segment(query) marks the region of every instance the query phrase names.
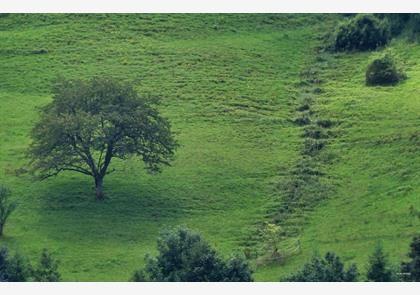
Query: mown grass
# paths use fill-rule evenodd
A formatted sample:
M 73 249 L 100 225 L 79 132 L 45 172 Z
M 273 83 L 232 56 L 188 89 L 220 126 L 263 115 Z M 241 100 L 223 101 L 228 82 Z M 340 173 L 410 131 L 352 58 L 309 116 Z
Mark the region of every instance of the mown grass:
M 296 90 L 293 85 L 299 80 L 299 73 L 309 59 L 323 23 L 317 15 L 24 15 L 10 15 L 0 19 L 0 127 L 0 181 L 10 187 L 19 206 L 7 225 L 2 242 L 36 260 L 42 247 L 48 247 L 59 260 L 63 279 L 69 281 L 127 281 L 135 269 L 142 266 L 144 254 L 154 252 L 157 234 L 165 227 L 183 224 L 201 232 L 224 256 L 242 249 L 253 236 L 257 226 L 267 218 L 266 210 L 276 202 L 274 186 L 299 156 L 300 138 L 295 126 L 289 120 L 294 110 L 293 96 Z M 171 120 L 181 146 L 172 167 L 155 176 L 147 175 L 138 160 L 112 163 L 119 170 L 105 179 L 106 200 L 103 204 L 94 201 L 92 180 L 80 175 L 67 173 L 43 182 L 35 182 L 28 176 L 17 176 L 15 170 L 25 165 L 24 152 L 29 143 L 28 134 L 37 117 L 37 108 L 51 101 L 50 84 L 59 75 L 70 78 L 87 78 L 93 75 L 111 75 L 134 83 L 139 92 L 162 97 L 161 111 Z M 262 275 L 261 279 L 269 280 L 274 277 Z

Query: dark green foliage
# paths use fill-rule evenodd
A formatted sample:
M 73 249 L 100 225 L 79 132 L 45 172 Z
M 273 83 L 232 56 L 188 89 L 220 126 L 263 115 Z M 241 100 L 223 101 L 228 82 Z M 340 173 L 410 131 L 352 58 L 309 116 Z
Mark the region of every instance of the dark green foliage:
M 44 282 L 55 282 L 60 281 L 60 274 L 58 271 L 58 261 L 51 256 L 47 249 L 43 249 L 39 263 L 37 267 L 34 271 L 34 277 L 35 281 Z
M 317 118 L 316 123 L 319 127 L 326 128 L 331 128 L 334 124 L 334 122 L 332 120 L 328 119 L 318 119 Z
M 135 282 L 145 282 L 149 281 L 149 279 L 144 270 L 143 270 L 140 269 L 135 271 L 130 281 Z
M 371 15 L 365 14 L 361 14 L 346 21 L 339 26 L 335 36 L 334 47 L 335 51 L 354 51 L 352 50 L 363 51 L 374 50 L 379 47 L 387 44 L 390 38 L 389 29 L 386 23 Z
M 0 282 L 23 282 L 30 281 L 51 282 L 60 281 L 60 275 L 58 271 L 58 262 L 54 259 L 51 256 L 45 248 L 41 254 L 41 258 L 38 266 L 34 269 L 26 258 L 17 253 L 13 257 L 9 255 L 9 251 L 5 246 L 0 249 Z
M 253 281 L 252 274 L 252 272 L 247 262 L 244 257 L 238 256 L 234 256 L 227 260 L 224 272 L 224 277 L 223 281 L 236 282 L 249 282 Z
M 29 263 L 26 259 L 26 258 L 17 253 L 9 260 L 8 267 L 8 281 L 15 282 L 23 282 L 28 281 L 31 275 L 32 268 L 31 267 Z
M 387 21 L 387 22 L 389 26 L 390 34 L 393 36 L 399 35 L 403 30 L 406 26 L 413 14 L 405 13 L 376 13 L 378 14 L 373 14 L 380 19 Z
M 1 248 L 0 249 L 0 281 L 7 281 L 8 275 L 8 268 L 7 270 L 8 264 L 8 252 L 7 248 L 3 247 Z
M 355 264 L 352 264 L 346 271 L 344 268 L 344 264 L 340 260 L 340 258 L 331 252 L 327 252 L 324 258 L 314 256 L 310 262 L 304 265 L 302 269 L 295 274 L 285 280 L 285 281 L 298 282 L 353 282 L 357 280 L 358 274 L 357 268 Z
M 401 270 L 402 268 L 402 273 L 405 274 L 404 279 L 408 281 L 411 281 L 420 282 L 420 235 L 416 235 L 418 236 L 414 237 L 410 245 L 410 251 L 407 256 L 411 259 L 407 262 L 403 262 L 402 265 Z
M 133 281 L 150 281 L 167 282 L 171 281 L 192 282 L 241 281 L 252 281 L 251 271 L 246 261 L 240 257 L 234 257 L 225 262 L 200 235 L 185 228 L 179 228 L 174 230 L 164 232 L 158 240 L 158 250 L 159 254 L 155 257 L 146 256 L 146 266 L 144 270 L 140 270 L 135 272 L 132 278 Z
M 56 175 L 63 171 L 73 171 L 94 177 L 97 199 L 103 199 L 103 178 L 111 172 L 108 168 L 113 158 L 126 159 L 132 155 L 142 158 L 149 172 L 159 172 L 161 164 L 169 165 L 177 145 L 171 133 L 169 122 L 160 115 L 156 107 L 157 101 L 139 95 L 131 85 L 106 78 L 94 78 L 89 81 L 75 80 L 59 80 L 54 87 L 53 101 L 42 109 L 41 119 L 32 130 L 32 144 L 29 151 L 32 162 L 32 170 L 39 173 L 40 177 L 45 178 Z
M 325 141 L 323 140 L 311 138 L 306 138 L 304 142 L 304 145 L 302 153 L 305 155 L 315 156 L 316 155 L 325 147 Z
M 318 139 L 324 139 L 328 137 L 328 133 L 324 130 L 326 129 L 319 127 L 321 126 L 314 125 L 310 125 L 304 128 L 304 130 L 303 137 L 307 138 Z
M 302 126 L 307 125 L 311 123 L 311 121 L 310 117 L 309 112 L 301 112 L 299 116 L 296 119 L 295 117 L 294 123 L 300 126 Z
M 413 40 L 418 41 L 419 37 L 420 29 L 420 14 L 411 14 L 410 20 L 409 21 L 407 25 L 409 30 L 409 37 Z
M 297 110 L 298 111 L 302 112 L 305 111 L 309 111 L 310 109 L 310 105 L 308 103 L 304 103 L 298 107 Z
M 377 282 L 388 282 L 393 281 L 393 276 L 391 268 L 388 265 L 388 261 L 387 257 L 384 253 L 381 245 L 379 243 L 375 249 L 372 255 L 370 256 L 368 265 L 367 276 L 368 281 Z
M 396 36 L 402 34 L 407 35 L 411 40 L 418 41 L 418 35 L 420 31 L 420 14 L 416 13 L 382 13 L 374 15 L 388 23 L 391 35 Z
M 0 250 L 0 282 L 23 282 L 28 281 L 31 272 L 31 268 L 28 262 L 21 256 L 17 254 L 12 257 L 10 256 L 7 248 L 3 246 Z
M 389 54 L 385 54 L 385 55 L 379 58 L 374 59 L 369 65 L 366 71 L 366 84 L 370 86 L 383 85 L 381 86 L 391 85 L 396 85 L 399 81 L 403 80 L 407 77 L 403 72 L 398 69 L 394 60 Z
M 16 203 L 10 202 L 9 199 L 10 192 L 6 187 L 2 186 L 0 186 L 0 238 L 3 234 L 4 227 L 5 225 L 7 220 L 11 213 L 15 210 L 16 206 Z

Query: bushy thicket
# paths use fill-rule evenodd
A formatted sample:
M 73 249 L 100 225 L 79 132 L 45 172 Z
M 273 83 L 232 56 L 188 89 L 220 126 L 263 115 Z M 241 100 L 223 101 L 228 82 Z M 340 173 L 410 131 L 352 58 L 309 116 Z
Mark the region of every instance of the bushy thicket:
M 411 14 L 411 16 L 409 20 L 407 25 L 409 29 L 411 37 L 411 39 L 416 40 L 418 41 L 419 37 L 420 29 L 420 14 Z
M 0 282 L 24 282 L 29 280 L 32 271 L 28 262 L 21 256 L 17 254 L 11 256 L 7 248 L 3 246 L 0 250 Z
M 374 50 L 379 47 L 387 44 L 390 38 L 389 25 L 385 22 L 380 20 L 373 15 L 361 14 L 342 23 L 338 28 L 335 36 L 334 45 L 334 49 L 337 51 L 351 51 L 355 50 L 360 51 Z
M 38 266 L 35 268 L 33 274 L 35 281 L 44 282 L 53 282 L 60 281 L 60 274 L 58 270 L 58 261 L 51 256 L 47 249 L 43 249 Z
M 382 56 L 373 60 L 369 65 L 366 71 L 366 84 L 370 86 L 382 85 L 383 86 L 390 85 L 394 85 L 406 78 L 406 75 L 399 69 L 398 69 L 395 61 L 393 57 L 388 54 Z
M 391 268 L 388 264 L 388 260 L 386 255 L 383 251 L 382 245 L 378 244 L 375 249 L 373 253 L 369 258 L 367 273 L 367 277 L 368 281 L 377 282 L 390 282 L 395 280 L 394 275 Z
M 58 271 L 58 262 L 44 249 L 42 253 L 39 265 L 35 267 L 33 267 L 26 258 L 18 254 L 11 256 L 7 248 L 3 246 L 0 250 L 0 282 L 18 282 L 35 281 L 52 282 L 60 280 L 60 275 Z
M 399 35 L 407 25 L 412 16 L 412 14 L 406 13 L 375 13 L 377 14 L 373 14 L 378 18 L 387 22 L 387 24 L 389 28 L 390 35 L 393 36 Z
M 382 13 L 374 15 L 388 23 L 390 33 L 392 36 L 396 36 L 404 32 L 408 35 L 409 38 L 414 40 L 418 39 L 418 35 L 420 32 L 420 14 L 416 13 Z
M 296 273 L 285 280 L 285 281 L 296 282 L 352 282 L 357 281 L 358 273 L 356 265 L 352 264 L 349 268 L 345 269 L 343 264 L 340 259 L 337 255 L 331 252 L 327 252 L 324 258 L 316 256 L 313 257 L 310 262 L 306 263 L 301 270 Z
M 240 256 L 235 256 L 227 260 L 222 259 L 217 253 L 200 235 L 185 228 L 179 228 L 164 232 L 158 240 L 158 255 L 155 257 L 146 256 L 146 267 L 142 270 L 135 271 L 131 281 L 183 282 L 237 282 L 252 281 L 252 273 L 248 264 L 244 258 Z
M 411 259 L 407 262 L 403 262 L 402 265 L 401 269 L 405 280 L 410 281 L 420 282 L 420 235 L 416 235 L 418 236 L 414 237 L 410 245 L 410 251 L 407 256 Z

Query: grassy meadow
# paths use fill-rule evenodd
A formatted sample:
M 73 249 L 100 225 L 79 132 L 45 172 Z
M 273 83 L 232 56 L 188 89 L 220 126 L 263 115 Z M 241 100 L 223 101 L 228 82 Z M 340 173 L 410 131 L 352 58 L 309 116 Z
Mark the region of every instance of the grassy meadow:
M 228 15 L 164 14 L 98 15 L 11 14 L 0 18 L 0 183 L 9 187 L 18 206 L 8 222 L 0 242 L 26 255 L 32 260 L 37 259 L 42 248 L 48 248 L 60 261 L 60 271 L 64 281 L 127 281 L 135 269 L 143 266 L 145 253 L 155 253 L 158 233 L 166 227 L 185 225 L 200 232 L 227 258 L 233 252 L 248 250 L 255 253 L 262 243 L 256 234 L 262 223 L 271 220 L 271 212 L 277 208 L 283 194 L 278 185 L 290 177 L 291 170 L 301 158 L 303 128 L 293 123 L 300 91 L 301 73 L 316 61 L 316 48 L 323 43 L 321 38 L 325 32 L 332 29 L 342 17 L 337 15 L 243 14 Z M 376 53 L 327 54 L 320 76 L 322 81 L 313 109 L 320 117 L 334 120 L 333 135 L 322 154 L 321 167 L 326 174 L 324 178 L 333 187 L 326 197 L 308 212 L 299 235 L 301 250 L 283 263 L 258 264 L 256 257 L 252 258 L 255 280 L 276 281 L 299 267 L 315 252 L 336 251 L 346 263 L 357 262 L 363 274 L 363 266 L 376 243 L 382 241 L 394 264 L 403 259 L 412 235 L 419 232 L 420 220 L 412 211 L 420 210 L 420 130 L 420 84 L 419 45 L 398 37 L 387 49 L 395 52 L 406 70 L 409 79 L 394 87 L 366 87 L 364 81 L 365 68 Z M 25 152 L 30 142 L 29 133 L 38 116 L 38 108 L 51 101 L 51 85 L 56 77 L 87 78 L 96 75 L 112 76 L 133 83 L 139 93 L 161 97 L 160 110 L 170 121 L 180 145 L 174 163 L 157 175 L 148 175 L 139 160 L 116 161 L 111 164 L 118 170 L 104 179 L 106 201 L 95 202 L 93 180 L 81 174 L 68 173 L 40 182 L 16 172 L 27 164 Z

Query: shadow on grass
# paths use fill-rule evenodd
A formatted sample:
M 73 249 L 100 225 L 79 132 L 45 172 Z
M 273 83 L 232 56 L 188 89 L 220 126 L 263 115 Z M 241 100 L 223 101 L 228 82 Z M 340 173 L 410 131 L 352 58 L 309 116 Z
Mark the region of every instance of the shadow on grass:
M 137 241 L 152 231 L 156 232 L 167 224 L 171 224 L 184 214 L 182 200 L 177 199 L 161 182 L 142 182 L 142 185 L 118 179 L 106 179 L 105 187 L 106 199 L 102 201 L 96 201 L 91 179 L 62 177 L 51 180 L 39 190 L 40 195 L 39 218 L 40 226 L 46 235 L 54 239 L 70 239 L 79 241 L 116 239 L 120 240 Z

